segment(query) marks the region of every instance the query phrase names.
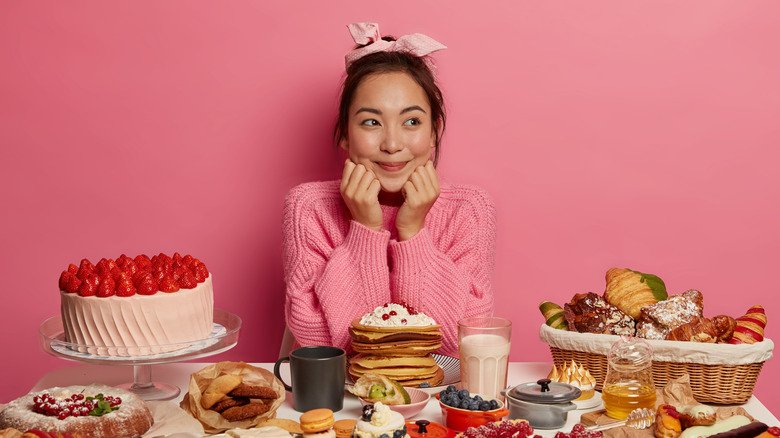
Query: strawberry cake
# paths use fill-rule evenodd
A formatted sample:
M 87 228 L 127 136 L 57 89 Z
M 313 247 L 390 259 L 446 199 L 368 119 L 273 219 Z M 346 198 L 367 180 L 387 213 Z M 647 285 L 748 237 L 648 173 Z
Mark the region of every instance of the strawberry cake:
M 213 298 L 212 277 L 203 263 L 189 255 L 182 256 L 176 253 L 171 257 L 161 253 L 152 257 L 141 255 L 131 258 L 123 254 L 115 260 L 103 258 L 95 265 L 85 258 L 78 267 L 71 263 L 61 275 L 59 281 L 62 320 L 66 342 L 74 344 L 72 348 L 84 353 L 103 356 L 134 356 L 164 353 L 184 348 L 194 341 L 208 338 L 213 328 Z
M 0 429 L 9 428 L 28 431 L 32 430 L 48 433 L 72 434 L 78 436 L 124 438 L 143 436 L 154 423 L 151 412 L 140 398 L 128 391 L 101 385 L 85 386 L 55 387 L 44 391 L 27 394 L 9 403 L 0 413 Z

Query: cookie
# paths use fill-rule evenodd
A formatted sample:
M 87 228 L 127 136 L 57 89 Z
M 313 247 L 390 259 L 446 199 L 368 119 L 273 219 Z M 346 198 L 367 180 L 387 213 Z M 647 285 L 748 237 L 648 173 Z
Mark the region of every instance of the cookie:
M 275 399 L 279 396 L 274 389 L 270 387 L 249 385 L 242 383 L 230 392 L 229 395 L 235 397 L 242 397 L 264 399 Z
M 227 396 L 227 394 L 241 384 L 241 377 L 237 375 L 228 374 L 219 376 L 209 383 L 201 398 L 201 404 L 204 409 L 210 409 L 213 405 Z
M 225 419 L 232 422 L 235 421 L 241 421 L 253 418 L 259 415 L 261 415 L 269 411 L 271 405 L 260 402 L 255 403 L 250 403 L 246 405 L 233 407 L 225 410 L 221 414 Z
M 356 425 L 356 420 L 352 419 L 344 419 L 334 422 L 333 427 L 337 438 L 350 438 L 354 429 Z
M 230 408 L 238 406 L 243 406 L 250 403 L 249 399 L 245 398 L 228 398 L 218 402 L 212 406 L 211 410 L 218 412 L 222 412 Z

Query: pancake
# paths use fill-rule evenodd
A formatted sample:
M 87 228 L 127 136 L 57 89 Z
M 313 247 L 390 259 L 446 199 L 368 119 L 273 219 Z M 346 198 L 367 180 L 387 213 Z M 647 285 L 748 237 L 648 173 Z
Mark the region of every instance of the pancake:
M 407 377 L 428 376 L 433 374 L 439 369 L 438 364 L 431 367 L 395 367 L 377 368 L 371 369 L 362 367 L 357 364 L 352 364 L 350 367 L 354 372 L 363 374 L 368 373 L 378 373 L 394 379 L 397 377 Z
M 432 387 L 440 385 L 444 378 L 444 371 L 439 367 L 436 372 L 430 375 L 405 378 L 399 378 L 389 377 L 395 380 L 403 386 L 408 387 L 417 387 L 422 383 L 427 382 Z M 363 374 L 354 372 L 351 366 L 348 371 L 351 378 L 356 382 Z M 380 374 L 381 372 L 374 370 L 374 374 Z
M 421 333 L 440 332 L 441 326 L 437 324 L 428 326 L 368 326 L 360 324 L 361 318 L 355 318 L 351 324 L 352 328 L 363 332 L 386 333 L 397 333 L 401 332 L 406 333 Z
M 392 346 L 386 347 L 365 347 L 362 345 L 353 344 L 353 348 L 355 352 L 364 354 L 377 355 L 398 356 L 402 355 L 411 356 L 426 356 L 442 347 L 440 343 L 433 344 L 428 346 L 411 346 L 400 348 Z
M 376 368 L 399 367 L 431 367 L 436 365 L 436 360 L 429 356 L 377 356 L 371 355 L 359 354 L 354 356 L 350 359 L 350 363 L 356 364 L 363 368 L 372 369 Z
M 353 341 L 365 343 L 378 343 L 404 341 L 421 340 L 425 340 L 432 341 L 441 339 L 441 333 L 436 331 L 417 332 L 399 331 L 390 333 L 384 332 L 375 332 L 359 330 L 350 327 L 350 334 Z

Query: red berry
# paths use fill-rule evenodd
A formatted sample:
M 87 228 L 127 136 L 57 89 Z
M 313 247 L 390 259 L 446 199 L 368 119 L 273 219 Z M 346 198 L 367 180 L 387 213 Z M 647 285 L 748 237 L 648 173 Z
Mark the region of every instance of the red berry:
M 182 256 L 177 252 L 175 252 L 172 258 L 172 262 L 177 265 L 181 265 L 182 260 Z
M 78 292 L 79 295 L 84 297 L 89 296 L 93 296 L 95 295 L 100 282 L 100 278 L 97 275 L 91 274 L 88 278 L 83 281 L 79 287 Z
M 96 272 L 102 277 L 110 274 L 110 268 L 109 268 L 107 259 L 103 258 L 101 258 L 99 262 L 96 265 Z
M 195 260 L 191 255 L 187 254 L 182 259 L 182 263 L 183 265 L 188 267 L 192 264 L 193 260 Z
M 157 283 L 160 283 L 166 275 L 165 271 L 161 269 L 160 269 L 153 271 L 153 277 Z
M 128 273 L 129 273 L 131 277 L 138 271 L 138 268 L 136 264 L 133 259 L 128 259 L 128 261 L 126 262 L 123 270 Z
M 390 316 L 394 316 L 397 315 L 397 312 L 393 310 L 392 309 L 389 313 Z
M 61 411 L 57 416 L 58 419 L 63 420 L 70 416 L 70 414 L 69 413 L 65 411 Z
M 136 284 L 136 292 L 141 295 L 151 295 L 155 294 L 158 290 L 158 285 L 156 281 L 151 277 L 151 273 L 147 273 L 149 277 L 140 282 Z
M 119 280 L 116 280 L 116 285 L 115 292 L 117 296 L 124 297 L 133 296 L 136 292 L 135 287 L 134 287 L 129 274 L 123 271 L 119 275 Z
M 78 279 L 74 274 L 73 276 L 69 278 L 68 282 L 64 290 L 69 293 L 77 293 L 82 282 L 80 279 Z
M 78 267 L 77 266 L 73 264 L 69 264 L 69 265 L 67 270 L 73 274 L 75 275 L 78 271 Z
M 124 268 L 129 260 L 131 260 L 129 257 L 124 254 L 122 254 L 116 259 L 116 263 L 120 268 Z
M 200 283 L 200 278 L 206 279 L 209 275 L 209 273 L 204 263 L 200 263 L 196 265 L 195 265 L 194 270 L 193 268 L 195 274 L 196 280 L 197 278 Z
M 70 278 L 75 278 L 75 275 L 69 271 L 67 270 L 66 270 L 62 272 L 58 282 L 60 291 L 61 290 L 66 290 Z
M 117 282 L 120 278 L 121 274 L 125 272 L 119 267 L 117 265 L 116 267 L 112 268 L 110 272 L 111 273 L 111 277 Z
M 152 264 L 150 258 L 144 254 L 142 254 L 135 257 L 134 260 L 137 266 L 140 270 L 144 270 L 150 268 L 151 268 Z
M 159 284 L 159 289 L 164 292 L 175 292 L 179 290 L 179 286 L 173 278 L 174 277 L 166 275 Z
M 112 277 L 108 276 L 101 279 L 100 283 L 97 289 L 96 295 L 99 297 L 109 297 L 115 295 L 115 289 L 116 283 Z
M 382 315 L 382 319 L 384 320 L 388 320 L 390 317 L 390 315 L 389 315 L 385 313 L 385 314 Z
M 178 283 L 182 288 L 187 289 L 191 289 L 196 287 L 198 283 L 193 273 L 185 269 L 183 274 L 178 278 Z
M 403 324 L 407 324 L 407 318 L 406 320 L 405 318 L 401 320 L 402 325 Z

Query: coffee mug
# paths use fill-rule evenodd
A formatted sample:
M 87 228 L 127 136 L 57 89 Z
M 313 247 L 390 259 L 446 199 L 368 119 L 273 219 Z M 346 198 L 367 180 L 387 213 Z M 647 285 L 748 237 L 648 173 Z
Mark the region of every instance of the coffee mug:
M 302 412 L 319 408 L 328 408 L 335 412 L 342 409 L 345 385 L 346 361 L 345 351 L 337 347 L 323 346 L 311 346 L 296 349 L 289 356 L 278 359 L 274 366 L 274 374 L 284 385 L 286 390 L 293 393 L 295 410 Z M 285 362 L 290 362 L 291 385 L 286 384 L 280 375 L 280 365 Z

